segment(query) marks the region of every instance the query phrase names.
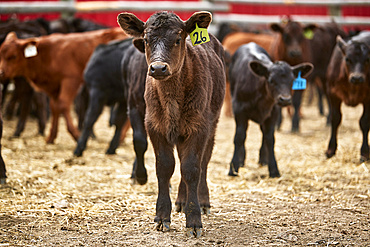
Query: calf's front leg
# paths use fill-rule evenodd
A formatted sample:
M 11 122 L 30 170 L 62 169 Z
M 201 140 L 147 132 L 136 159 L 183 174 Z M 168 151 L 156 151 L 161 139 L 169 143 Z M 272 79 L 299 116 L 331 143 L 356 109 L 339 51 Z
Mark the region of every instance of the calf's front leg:
M 268 163 L 269 175 L 272 178 L 276 177 L 280 177 L 280 174 L 278 169 L 276 160 L 274 150 L 275 139 L 274 134 L 276 122 L 277 122 L 279 113 L 278 112 L 279 110 L 277 106 L 275 106 L 271 113 L 271 116 L 264 121 L 261 125 L 261 129 L 263 133 L 263 139 L 261 148 L 260 155 L 262 154 L 267 156 Z M 263 160 L 265 158 L 260 157 L 260 160 Z M 264 148 L 265 152 L 263 150 Z
M 338 128 L 341 122 L 342 115 L 340 107 L 341 105 L 341 100 L 334 95 L 330 95 L 331 115 L 331 136 L 326 154 L 327 158 L 330 158 L 335 155 L 335 154 L 337 147 L 337 136 Z
M 205 154 L 204 152 L 207 145 L 208 137 L 201 133 L 196 133 L 177 144 L 177 148 L 181 164 L 181 178 L 186 188 L 186 201 L 184 211 L 185 211 L 186 221 L 187 235 L 190 236 L 200 237 L 202 233 L 201 210 L 200 211 L 199 194 L 198 192 L 201 175 L 203 171 L 201 165 L 202 161 L 209 161 L 210 154 Z M 208 202 L 209 206 L 209 197 L 207 192 Z M 208 187 L 204 188 L 208 191 Z M 206 195 L 202 194 L 202 198 Z M 203 170 L 206 174 L 206 169 Z M 202 186 L 205 186 L 202 181 Z M 202 178 L 205 179 L 206 175 Z
M 230 167 L 228 175 L 231 176 L 237 176 L 240 167 L 243 167 L 244 165 L 246 154 L 245 146 L 245 142 L 247 135 L 248 124 L 248 120 L 245 116 L 245 113 L 241 112 L 234 112 L 234 116 L 236 124 L 236 130 L 234 138 L 234 152 L 232 160 L 230 164 Z
M 363 105 L 365 106 L 364 107 L 363 114 L 360 120 L 360 126 L 363 136 L 363 140 L 361 148 L 361 156 L 360 161 L 363 162 L 369 160 L 369 153 L 368 136 L 370 124 L 370 104 L 368 103 Z
M 155 153 L 156 161 L 156 172 L 158 183 L 158 196 L 156 206 L 156 215 L 154 220 L 157 224 L 157 230 L 169 231 L 171 219 L 170 216 L 172 208 L 169 190 L 170 184 L 170 178 L 172 177 L 175 167 L 175 159 L 173 154 L 173 150 L 174 146 L 168 143 L 165 137 L 161 135 L 157 132 L 148 129 L 148 131 L 153 147 Z

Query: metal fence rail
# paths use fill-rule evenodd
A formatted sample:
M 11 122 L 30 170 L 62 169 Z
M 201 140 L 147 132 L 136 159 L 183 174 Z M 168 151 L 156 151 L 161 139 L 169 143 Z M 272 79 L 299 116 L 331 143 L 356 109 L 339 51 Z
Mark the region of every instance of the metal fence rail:
M 123 11 L 121 10 L 130 11 L 156 11 L 161 10 L 184 11 L 194 11 L 205 10 L 223 12 L 231 11 L 228 3 L 214 3 L 207 1 L 194 2 L 182 1 L 89 1 L 85 2 L 65 1 L 59 1 L 55 2 L 47 1 L 45 2 L 38 1 L 34 2 L 0 2 L 0 13 L 27 13 L 50 12 L 84 12 Z
M 289 15 L 294 20 L 303 23 L 314 23 L 321 24 L 330 22 L 334 20 L 338 24 L 344 26 L 351 26 L 355 25 L 366 26 L 370 26 L 370 17 L 354 17 L 350 16 L 346 17 L 338 16 L 318 16 L 296 15 Z M 256 15 L 234 14 L 213 14 L 213 23 L 219 23 L 226 22 L 254 24 L 263 24 L 276 22 L 280 22 L 281 17 L 272 15 Z
M 307 5 L 328 6 L 342 6 L 359 5 L 363 6 L 366 5 L 370 5 L 370 1 L 368 0 L 212 0 L 212 2 L 232 3 L 249 4 L 256 4 L 277 5 Z
M 370 0 L 211 0 L 209 1 L 205 0 L 197 2 L 179 1 L 93 1 L 79 2 L 72 0 L 68 1 L 58 1 L 12 2 L 0 2 L 0 14 L 21 13 L 62 12 L 72 14 L 79 12 L 86 12 L 129 11 L 156 11 L 161 10 L 184 11 L 193 11 L 206 10 L 214 12 L 213 22 L 216 24 L 222 22 L 230 22 L 256 24 L 264 24 L 279 21 L 280 17 L 272 15 L 252 15 L 236 14 L 230 13 L 231 9 L 231 4 L 243 4 L 276 5 L 307 5 L 328 6 L 330 15 L 326 16 L 305 16 L 301 15 L 291 16 L 293 18 L 304 23 L 321 23 L 330 22 L 333 18 L 339 25 L 359 25 L 370 26 L 370 17 L 342 16 L 340 11 L 331 11 L 338 9 L 342 6 L 370 6 Z

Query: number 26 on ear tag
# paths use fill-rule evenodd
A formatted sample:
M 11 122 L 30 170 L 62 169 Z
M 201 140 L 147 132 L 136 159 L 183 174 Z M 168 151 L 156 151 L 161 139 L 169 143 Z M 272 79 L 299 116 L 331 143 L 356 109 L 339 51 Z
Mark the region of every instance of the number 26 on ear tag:
M 302 90 L 306 89 L 306 79 L 302 78 L 301 77 L 301 71 L 299 71 L 298 76 L 293 82 L 293 86 L 292 89 L 295 90 Z
M 205 28 L 199 28 L 196 22 L 196 27 L 194 31 L 190 33 L 190 36 L 193 46 L 205 43 L 209 41 L 211 41 L 210 40 L 207 29 Z

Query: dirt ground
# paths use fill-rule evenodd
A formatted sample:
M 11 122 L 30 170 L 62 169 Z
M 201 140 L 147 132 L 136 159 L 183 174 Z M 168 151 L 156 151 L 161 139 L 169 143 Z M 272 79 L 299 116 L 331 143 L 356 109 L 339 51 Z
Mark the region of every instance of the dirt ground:
M 298 135 L 290 133 L 291 124 L 285 110 L 282 130 L 276 133 L 275 150 L 281 177 L 273 179 L 268 177 L 267 167 L 257 165 L 259 148 L 262 138 L 258 124 L 250 123 L 247 140 L 247 162 L 237 178 L 227 176 L 229 165 L 233 152 L 234 119 L 221 116 L 213 156 L 209 165 L 208 181 L 211 198 L 211 214 L 202 217 L 204 233 L 199 239 L 185 237 L 185 215 L 172 211 L 171 232 L 156 232 L 154 220 L 157 191 L 153 152 L 151 146 L 145 155 L 149 176 L 148 183 L 143 186 L 132 184 L 130 177 L 134 156 L 131 131 L 115 155 L 104 155 L 114 131 L 108 127 L 108 108 L 95 127 L 97 139 L 89 141 L 87 150 L 81 158 L 72 157 L 76 144 L 66 130 L 64 120 L 60 121 L 59 135 L 54 145 L 46 145 L 44 137 L 36 135 L 37 129 L 35 119 L 29 121 L 21 138 L 15 139 L 10 137 L 15 128 L 16 120 L 4 120 L 3 154 L 8 170 L 8 184 L 0 187 L 0 246 L 219 246 L 370 246 L 370 163 L 359 163 L 362 136 L 358 122 L 362 112 L 362 105 L 355 108 L 343 107 L 343 118 L 339 133 L 339 146 L 336 156 L 327 160 L 324 154 L 328 143 L 330 128 L 325 125 L 325 117 L 319 116 L 317 106 L 304 106 L 302 111 L 304 118 L 301 123 L 301 131 Z M 171 196 L 174 208 L 179 180 L 179 168 L 178 163 L 173 179 Z

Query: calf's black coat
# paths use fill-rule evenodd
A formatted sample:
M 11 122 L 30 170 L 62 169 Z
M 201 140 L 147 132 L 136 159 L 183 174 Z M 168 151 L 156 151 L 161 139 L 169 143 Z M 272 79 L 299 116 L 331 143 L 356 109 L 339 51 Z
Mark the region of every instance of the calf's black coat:
M 233 56 L 229 71 L 230 85 L 232 100 L 233 111 L 236 124 L 236 130 L 234 139 L 235 151 L 230 165 L 229 176 L 236 176 L 239 168 L 244 165 L 246 155 L 245 144 L 248 121 L 251 120 L 259 124 L 263 134 L 262 145 L 260 149 L 260 153 L 259 164 L 268 164 L 270 177 L 279 177 L 280 175 L 277 165 L 274 152 L 274 132 L 276 123 L 278 119 L 279 107 L 291 104 L 291 91 L 293 80 L 297 77 L 299 70 L 302 76 L 307 75 L 312 69 L 312 65 L 308 63 L 303 63 L 292 67 L 287 63 L 282 61 L 272 62 L 267 52 L 262 47 L 252 42 L 240 47 Z

